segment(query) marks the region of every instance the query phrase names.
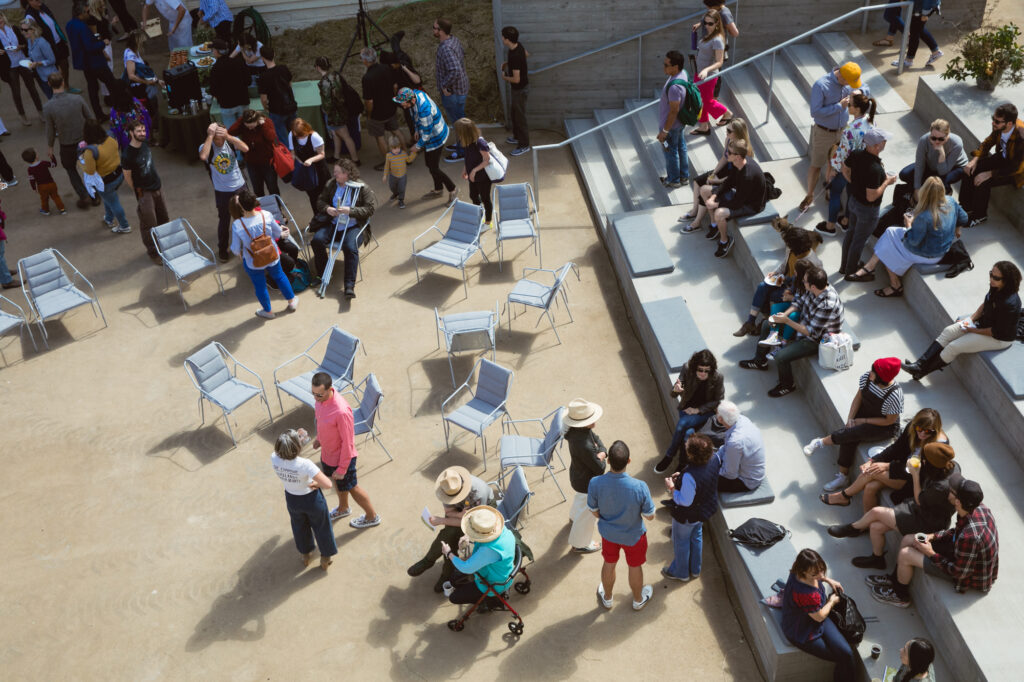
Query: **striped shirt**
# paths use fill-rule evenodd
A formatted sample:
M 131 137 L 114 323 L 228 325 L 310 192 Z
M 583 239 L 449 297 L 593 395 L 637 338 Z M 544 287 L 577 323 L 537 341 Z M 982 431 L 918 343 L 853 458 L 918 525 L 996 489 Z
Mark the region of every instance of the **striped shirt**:
M 416 90 L 415 95 L 414 117 L 419 137 L 416 145 L 426 151 L 432 151 L 444 145 L 449 135 L 449 130 L 444 118 L 436 104 L 424 92 Z
M 385 159 L 385 163 L 384 174 L 397 178 L 401 178 L 405 176 L 407 172 L 407 167 L 416 157 L 417 153 L 415 149 L 408 151 L 403 150 L 397 153 L 389 151 Z
M 436 54 L 436 65 L 435 69 L 438 89 L 442 95 L 444 90 L 448 90 L 453 95 L 467 95 L 469 90 L 469 81 L 465 66 L 465 54 L 460 42 L 457 37 L 451 36 L 439 44 Z
M 866 390 L 878 398 L 882 403 L 882 416 L 897 414 L 897 415 L 902 413 L 904 406 L 904 399 L 902 387 L 898 385 L 894 386 L 880 385 L 869 381 L 870 371 L 865 373 L 860 377 L 859 384 L 860 391 Z

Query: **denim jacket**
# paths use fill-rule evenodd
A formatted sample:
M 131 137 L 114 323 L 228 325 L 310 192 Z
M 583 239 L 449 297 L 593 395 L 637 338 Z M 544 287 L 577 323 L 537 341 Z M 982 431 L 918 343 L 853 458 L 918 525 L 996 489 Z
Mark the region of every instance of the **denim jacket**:
M 924 211 L 915 218 L 909 230 L 904 234 L 903 241 L 907 249 L 913 254 L 923 258 L 937 258 L 946 254 L 954 240 L 956 225 L 967 225 L 968 220 L 965 210 L 953 199 L 947 196 L 946 200 L 949 210 L 944 213 L 939 213 L 939 224 L 936 230 L 933 226 L 933 217 L 931 211 Z

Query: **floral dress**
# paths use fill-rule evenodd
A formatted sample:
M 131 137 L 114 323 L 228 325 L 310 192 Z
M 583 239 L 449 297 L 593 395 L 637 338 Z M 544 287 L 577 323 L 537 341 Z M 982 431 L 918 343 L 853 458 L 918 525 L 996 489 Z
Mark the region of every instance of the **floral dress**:
M 843 165 L 850 153 L 864 147 L 863 140 L 865 134 L 874 127 L 864 116 L 850 121 L 841 132 L 839 141 L 829 160 L 830 165 L 837 173 L 841 174 Z

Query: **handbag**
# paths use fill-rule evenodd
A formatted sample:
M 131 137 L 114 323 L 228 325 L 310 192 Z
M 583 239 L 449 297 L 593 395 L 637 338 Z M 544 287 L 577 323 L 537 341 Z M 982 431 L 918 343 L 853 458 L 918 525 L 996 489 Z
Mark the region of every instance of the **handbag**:
M 849 369 L 853 362 L 853 345 L 851 337 L 847 334 L 841 332 L 834 334 L 827 334 L 823 336 L 818 348 L 818 357 L 819 365 L 823 368 L 838 371 Z
M 262 234 L 252 239 L 248 248 L 250 254 L 254 269 L 261 269 L 267 267 L 277 260 L 279 256 L 277 248 L 271 236 L 266 233 L 266 217 L 261 213 L 261 217 L 263 221 Z M 248 229 L 243 221 L 242 224 L 248 234 Z
M 289 183 L 294 170 L 294 162 L 290 151 L 281 142 L 275 142 L 272 149 L 273 153 L 272 157 L 272 161 L 275 171 L 279 178 Z
M 940 259 L 939 264 L 952 266 L 945 274 L 945 278 L 954 278 L 965 271 L 973 269 L 974 265 L 972 260 L 962 240 L 956 239 L 951 245 L 946 254 Z
M 485 170 L 486 173 L 492 182 L 499 182 L 503 181 L 507 172 L 508 160 L 502 152 L 497 148 L 493 142 L 488 142 L 488 149 L 490 157 L 489 162 Z
M 297 189 L 304 192 L 317 189 L 318 183 L 317 171 L 315 165 L 307 166 L 301 161 L 296 160 L 294 163 L 294 170 L 292 174 L 291 184 Z
M 829 618 L 852 646 L 856 647 L 863 639 L 866 629 L 866 624 L 854 600 L 839 589 L 836 594 L 840 597 L 829 613 Z

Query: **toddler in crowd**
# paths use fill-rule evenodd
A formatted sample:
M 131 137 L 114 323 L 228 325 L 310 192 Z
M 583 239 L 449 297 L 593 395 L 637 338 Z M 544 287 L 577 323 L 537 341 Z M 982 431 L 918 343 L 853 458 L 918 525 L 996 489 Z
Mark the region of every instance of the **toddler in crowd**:
M 392 193 L 388 201 L 398 199 L 398 208 L 402 209 L 406 207 L 404 200 L 406 188 L 406 177 L 408 164 L 413 162 L 417 154 L 417 149 L 409 150 L 405 149 L 397 135 L 390 134 L 387 138 L 387 143 L 390 150 L 385 159 L 383 180 L 389 187 Z
M 51 197 L 61 215 L 66 215 L 66 210 L 58 191 L 57 186 L 50 172 L 50 168 L 57 168 L 57 163 L 52 154 L 47 161 L 39 159 L 36 151 L 31 147 L 22 151 L 22 158 L 29 166 L 27 171 L 30 182 L 30 186 L 38 191 L 41 203 L 40 214 L 50 216 L 49 203 Z

